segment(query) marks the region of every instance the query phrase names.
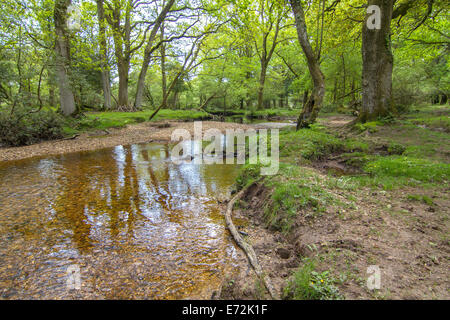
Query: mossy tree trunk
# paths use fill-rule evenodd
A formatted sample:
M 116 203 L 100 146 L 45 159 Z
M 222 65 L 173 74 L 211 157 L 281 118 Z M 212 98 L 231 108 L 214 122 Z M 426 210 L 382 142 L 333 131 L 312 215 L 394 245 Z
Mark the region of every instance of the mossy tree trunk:
M 394 4 L 394 0 L 369 0 L 367 4 L 379 6 L 381 15 L 381 22 L 379 28 L 369 28 L 366 22 L 363 24 L 362 37 L 362 57 L 363 61 L 362 80 L 362 108 L 359 119 L 363 122 L 369 121 L 389 115 L 392 111 L 392 82 L 393 56 L 391 48 L 391 44 L 390 29 Z

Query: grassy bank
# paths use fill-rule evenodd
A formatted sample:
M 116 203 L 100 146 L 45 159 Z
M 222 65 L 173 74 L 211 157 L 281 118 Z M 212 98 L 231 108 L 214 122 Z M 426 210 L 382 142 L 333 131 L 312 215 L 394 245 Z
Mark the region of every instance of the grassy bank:
M 418 112 L 413 112 L 395 121 L 380 121 L 347 128 L 328 127 L 326 118 L 312 128 L 298 131 L 284 130 L 280 135 L 280 169 L 278 175 L 265 177 L 258 187 L 259 202 L 241 203 L 242 209 L 260 218 L 269 232 L 282 235 L 281 245 L 295 253 L 297 268 L 290 271 L 291 276 L 285 281 L 284 296 L 289 299 L 329 299 L 365 297 L 370 298 L 416 297 L 445 298 L 447 293 L 443 282 L 437 284 L 430 272 L 445 274 L 448 264 L 441 251 L 449 248 L 448 229 L 449 200 L 447 191 L 450 178 L 450 135 L 448 128 L 449 111 L 440 107 L 428 107 Z M 366 269 L 367 265 L 380 265 L 395 271 L 394 276 L 404 280 L 397 284 L 387 276 L 384 280 L 387 284 L 383 289 L 372 291 L 366 288 Z M 242 169 L 237 185 L 241 187 L 259 178 L 259 167 L 247 165 Z M 409 269 L 399 261 L 408 257 L 411 263 L 420 267 Z M 424 285 L 415 286 L 410 282 L 425 277 Z M 405 245 L 412 238 L 414 245 Z M 337 229 L 329 232 L 330 225 Z M 279 269 L 272 274 L 283 273 Z

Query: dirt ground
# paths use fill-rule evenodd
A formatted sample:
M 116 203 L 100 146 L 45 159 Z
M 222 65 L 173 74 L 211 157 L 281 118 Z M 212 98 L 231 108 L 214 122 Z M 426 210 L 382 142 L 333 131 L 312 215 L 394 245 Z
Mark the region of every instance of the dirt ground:
M 325 212 L 319 215 L 312 214 L 306 210 L 299 212 L 293 226 L 294 231 L 287 235 L 267 228 L 264 221 L 264 208 L 270 200 L 272 191 L 261 183 L 253 186 L 247 191 L 240 204 L 233 212 L 233 218 L 247 219 L 246 227 L 241 230 L 253 246 L 263 269 L 270 277 L 276 289 L 281 294 L 293 273 L 302 265 L 305 258 L 316 259 L 318 272 L 329 270 L 338 281 L 337 287 L 345 299 L 450 299 L 450 279 L 448 275 L 450 264 L 450 243 L 448 236 L 450 229 L 448 218 L 450 212 L 449 187 L 425 189 L 419 185 L 415 187 L 405 187 L 388 191 L 365 188 L 355 191 L 331 189 L 325 182 L 328 177 L 322 168 L 312 168 L 325 189 L 345 204 L 327 207 Z M 221 299 L 270 299 L 255 275 L 243 253 L 240 251 L 240 268 L 233 274 L 228 275 L 224 281 L 221 292 Z M 367 286 L 368 272 L 367 268 L 372 265 L 378 265 L 381 271 L 381 288 L 377 290 L 369 290 Z M 344 116 L 327 119 L 327 126 L 338 128 L 352 119 Z M 430 204 L 409 199 L 410 194 L 418 194 L 429 197 L 434 202 Z M 343 192 L 352 194 L 354 205 L 346 205 L 349 196 Z
M 93 150 L 117 146 L 118 145 L 126 145 L 156 141 L 170 141 L 172 132 L 176 129 L 187 129 L 193 134 L 194 122 L 163 121 L 161 122 L 148 122 L 131 125 L 121 129 L 109 129 L 106 131 L 101 130 L 92 132 L 87 132 L 80 135 L 73 139 L 48 141 L 28 146 L 4 148 L 0 148 L 0 161 L 5 161 L 16 160 L 34 157 Z M 211 128 L 216 128 L 222 131 L 229 128 L 234 129 L 240 128 L 245 129 L 250 127 L 249 125 L 223 122 L 203 121 L 203 132 Z
M 393 192 L 375 192 L 368 190 L 359 193 L 357 209 L 342 210 L 335 208 L 328 208 L 326 213 L 318 217 L 310 217 L 306 211 L 300 214 L 294 224 L 294 233 L 286 236 L 279 232 L 271 231 L 264 226 L 263 209 L 271 192 L 260 184 L 251 188 L 244 197 L 241 208 L 234 211 L 234 217 L 249 220 L 246 228 L 241 230 L 248 235 L 248 239 L 253 246 L 264 271 L 269 274 L 276 289 L 282 292 L 287 280 L 306 257 L 320 257 L 319 269 L 334 271 L 336 277 L 340 276 L 346 279 L 338 286 L 345 299 L 449 299 L 450 282 L 448 277 L 450 249 L 450 243 L 442 236 L 449 233 L 449 225 L 447 220 L 450 204 L 448 200 L 436 199 L 433 206 L 407 201 L 405 194 L 423 192 L 414 188 Z M 228 277 L 222 289 L 222 298 L 231 299 L 243 299 L 268 298 L 242 254 L 239 273 Z M 371 265 L 378 265 L 381 270 L 381 290 L 369 291 L 366 285 L 368 276 L 367 269 Z

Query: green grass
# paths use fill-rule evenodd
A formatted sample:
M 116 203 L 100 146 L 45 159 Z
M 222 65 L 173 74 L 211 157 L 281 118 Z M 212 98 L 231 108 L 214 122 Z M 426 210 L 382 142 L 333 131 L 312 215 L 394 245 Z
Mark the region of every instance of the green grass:
M 276 108 L 278 109 L 273 109 L 253 110 L 248 111 L 245 113 L 247 116 L 251 116 L 259 118 L 264 118 L 277 116 L 282 117 L 298 117 L 300 110 L 298 109 L 282 109 Z
M 327 189 L 323 188 L 320 180 L 311 169 L 281 162 L 278 174 L 274 176 L 266 176 L 262 181 L 265 187 L 270 190 L 268 197 L 265 202 L 264 213 L 264 220 L 268 227 L 282 232 L 287 235 L 292 229 L 293 223 L 298 215 L 302 214 L 306 217 L 313 218 L 323 213 L 328 205 L 335 203 L 339 203 Z M 237 188 L 241 189 L 255 181 L 260 179 L 260 165 L 246 165 L 241 168 L 240 173 L 236 181 Z
M 439 116 L 426 118 L 419 118 L 411 119 L 410 121 L 414 124 L 419 125 L 423 125 L 429 128 L 435 129 L 439 129 L 448 133 L 450 133 L 450 117 L 447 115 L 443 116 Z
M 379 157 L 375 160 L 367 164 L 364 168 L 365 171 L 373 176 L 385 176 L 397 178 L 405 178 L 412 179 L 423 182 L 442 182 L 450 178 L 450 166 L 449 164 L 434 162 L 424 159 L 420 159 L 403 156 L 388 156 L 384 157 Z
M 422 202 L 430 206 L 434 204 L 434 201 L 429 197 L 425 195 L 408 195 L 407 199 L 411 201 L 417 201 Z
M 315 271 L 315 262 L 307 260 L 304 265 L 299 268 L 294 274 L 292 279 L 288 283 L 284 291 L 283 297 L 286 299 L 301 300 L 340 300 L 344 298 L 339 292 L 338 288 L 334 285 L 338 282 L 331 276 L 329 271 L 320 272 Z
M 308 160 L 319 160 L 335 152 L 343 150 L 344 146 L 344 142 L 337 138 L 317 128 L 310 129 L 304 129 L 297 131 L 291 131 L 283 132 L 280 136 L 280 146 L 282 146 L 280 153 L 280 157 L 296 157 L 300 156 Z
M 145 111 L 133 112 L 89 112 L 85 113 L 85 117 L 81 119 L 68 119 L 64 129 L 65 135 L 72 135 L 83 131 L 96 130 L 104 130 L 110 128 L 122 128 L 129 124 L 133 124 L 147 121 L 154 110 L 143 110 Z M 162 109 L 158 113 L 153 119 L 152 121 L 174 120 L 191 121 L 210 119 L 210 114 L 203 111 Z M 266 109 L 257 111 L 232 110 L 243 115 L 241 116 L 250 115 L 260 118 L 266 118 L 272 116 L 295 116 L 298 112 L 298 110 L 281 109 Z

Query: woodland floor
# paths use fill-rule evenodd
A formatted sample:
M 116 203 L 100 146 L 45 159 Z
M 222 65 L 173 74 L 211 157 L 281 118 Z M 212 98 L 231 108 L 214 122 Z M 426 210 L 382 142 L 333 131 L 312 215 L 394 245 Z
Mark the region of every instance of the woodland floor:
M 308 291 L 314 280 L 325 284 L 319 284 L 323 299 L 335 299 L 330 294 L 330 287 L 335 286 L 343 299 L 450 299 L 449 263 L 450 259 L 449 222 L 450 207 L 448 177 L 441 184 L 411 183 L 389 187 L 381 185 L 356 183 L 364 173 L 348 170 L 354 175 L 332 174 L 341 169 L 350 169 L 334 154 L 322 159 L 307 163 L 298 171 L 289 167 L 275 179 L 279 184 L 260 182 L 251 186 L 234 212 L 233 218 L 247 219 L 246 227 L 240 229 L 253 246 L 263 269 L 269 275 L 275 287 L 285 299 L 293 298 L 292 288 L 296 286 L 297 292 Z M 278 190 L 291 183 L 297 183 L 309 190 L 320 190 L 320 193 L 307 194 L 306 198 L 325 202 L 320 211 L 310 205 L 294 207 L 294 213 L 288 233 L 272 226 L 268 212 L 277 198 L 273 196 Z M 270 298 L 243 255 L 240 251 L 240 269 L 234 273 L 227 276 L 223 284 L 220 297 L 224 299 L 263 299 Z M 382 143 L 386 139 L 404 143 L 414 149 L 412 145 L 417 144 L 427 147 L 420 134 L 410 134 L 411 127 L 402 125 L 385 126 L 377 131 L 355 134 L 359 138 Z M 321 121 L 328 131 L 343 137 L 354 136 L 345 126 L 352 118 L 345 116 L 333 116 Z M 368 276 L 367 269 L 370 265 L 378 265 L 381 271 L 381 290 L 369 290 L 366 285 Z M 449 164 L 449 149 L 426 135 L 426 140 L 434 145 L 431 157 L 441 156 L 439 160 Z M 272 213 L 272 218 L 292 206 L 289 191 L 281 194 L 280 204 Z M 312 277 L 307 268 L 312 264 L 316 275 Z M 280 162 L 298 162 L 283 157 Z M 285 147 L 281 141 L 280 150 Z M 330 174 L 330 169 L 338 169 Z M 416 130 L 428 130 L 422 127 Z

